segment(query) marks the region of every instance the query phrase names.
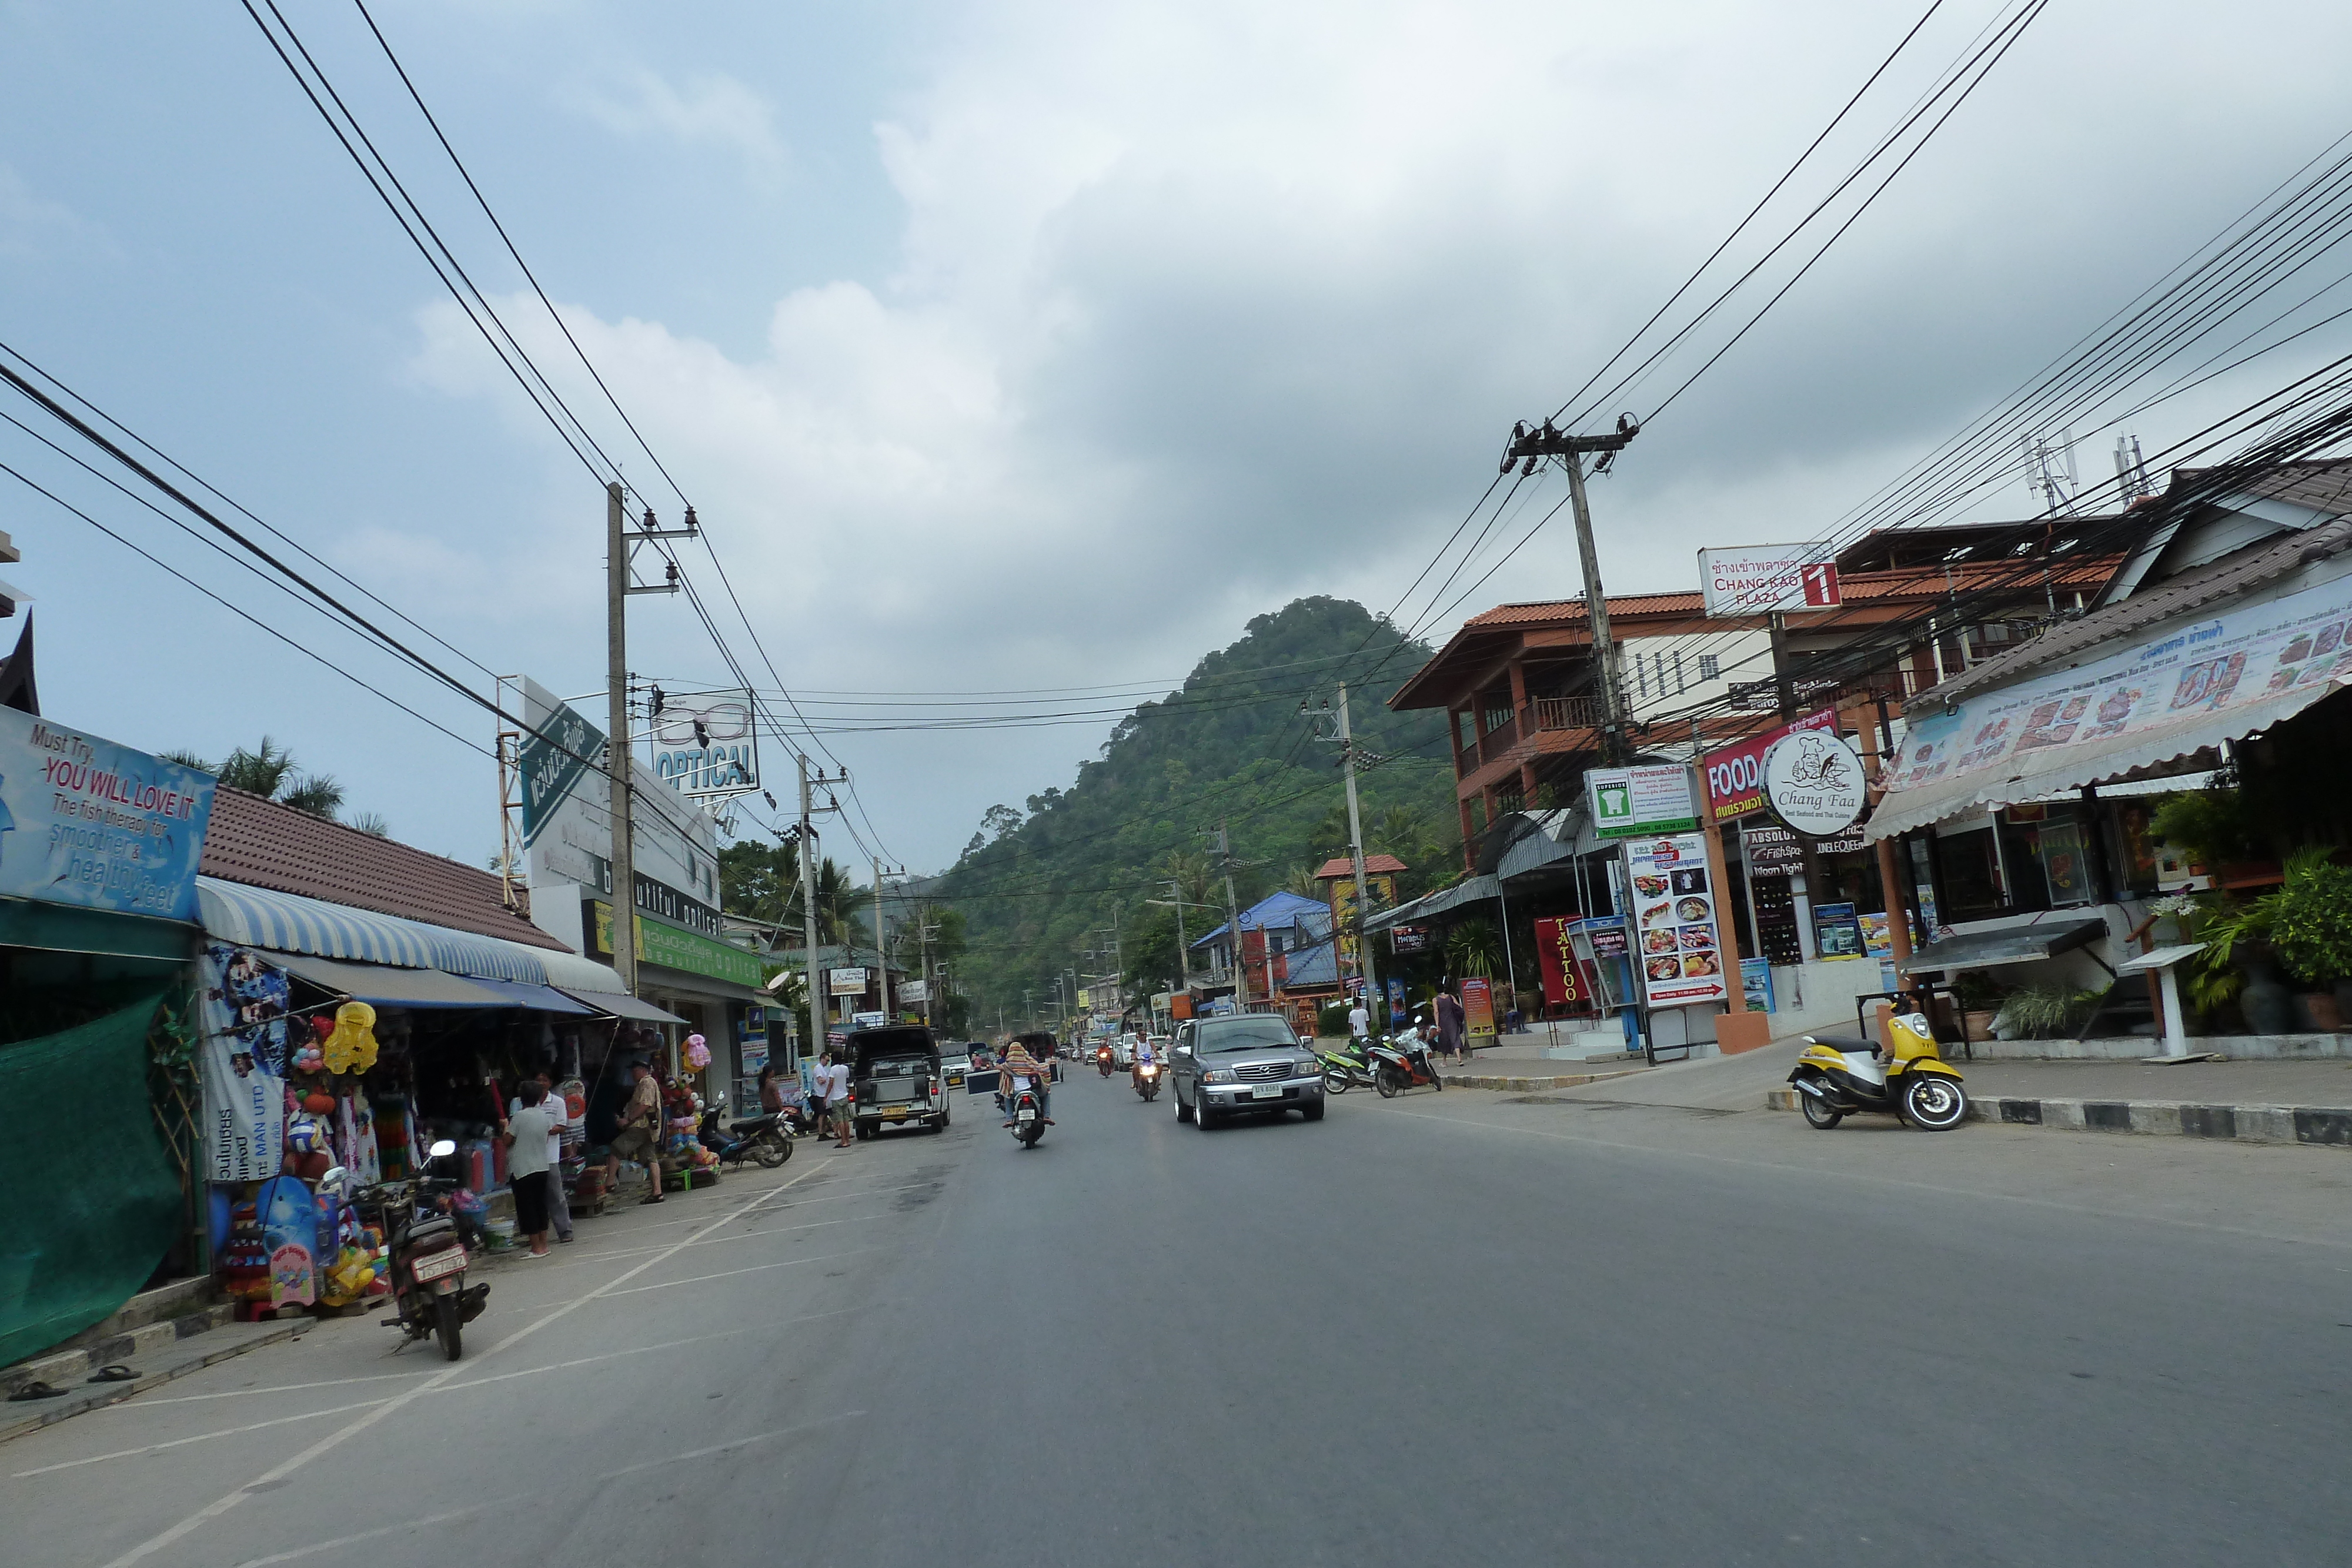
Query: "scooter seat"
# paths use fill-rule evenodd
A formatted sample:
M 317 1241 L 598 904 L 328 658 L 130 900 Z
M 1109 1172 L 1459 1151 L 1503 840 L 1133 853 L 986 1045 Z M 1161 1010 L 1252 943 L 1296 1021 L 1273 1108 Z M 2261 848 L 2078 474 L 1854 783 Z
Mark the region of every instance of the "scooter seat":
M 407 1230 L 402 1239 L 405 1244 L 414 1244 L 428 1240 L 456 1231 L 455 1222 L 446 1217 L 423 1220 Z
M 729 1130 L 739 1136 L 755 1134 L 767 1129 L 779 1120 L 779 1116 L 771 1114 L 729 1123 Z
M 1877 1048 L 1875 1042 L 1864 1038 L 1822 1034 L 1804 1036 L 1808 1043 L 1822 1045 L 1841 1051 L 1874 1051 Z

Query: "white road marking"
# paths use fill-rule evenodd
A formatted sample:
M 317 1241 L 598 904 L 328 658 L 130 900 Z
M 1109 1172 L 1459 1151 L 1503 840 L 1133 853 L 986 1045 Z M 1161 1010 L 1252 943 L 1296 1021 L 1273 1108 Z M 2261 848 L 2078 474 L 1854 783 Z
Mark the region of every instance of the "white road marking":
M 615 1470 L 598 1477 L 594 1484 L 599 1486 L 615 1479 L 651 1469 L 666 1469 L 677 1464 L 714 1456 L 754 1444 L 812 1430 L 864 1416 L 868 1412 L 858 1410 L 751 1436 L 724 1443 Z
M 398 1533 L 426 1529 L 468 1518 L 522 1500 L 522 1493 L 467 1508 L 419 1519 L 402 1521 L 375 1529 L 244 1562 L 236 1568 L 268 1568 L 319 1553 Z
M 259 1488 L 284 1479 L 437 1387 L 456 1379 L 459 1367 L 455 1363 L 428 1381 L 377 1405 L 371 1411 L 315 1444 L 110 1561 L 103 1568 L 125 1568 L 147 1559 L 237 1507 Z M 686 1247 L 693 1239 L 691 1234 L 604 1284 L 552 1309 L 490 1347 L 486 1355 L 497 1355 L 593 1301 L 615 1293 L 622 1283 L 651 1269 Z M 750 1213 L 808 1177 L 835 1167 L 818 1166 L 745 1203 L 714 1223 L 721 1226 Z
M 134 1411 L 165 1404 L 200 1402 L 337 1386 L 376 1381 L 399 1380 L 429 1376 L 432 1373 L 423 1368 L 412 1371 L 237 1389 L 205 1394 L 162 1397 L 142 1396 L 100 1408 L 106 1413 Z
M 278 1417 L 128 1449 L 119 1450 L 13 1473 L 12 1479 L 38 1476 L 116 1459 L 151 1454 L 232 1435 L 237 1435 L 353 1410 L 365 1409 L 387 1404 L 394 1396 L 383 1399 L 363 1401 L 302 1414 Z
M 939 1185 L 933 1182 L 919 1182 L 809 1197 L 779 1206 L 779 1210 L 909 1190 Z M 561 1256 L 564 1260 L 555 1266 L 559 1269 L 578 1267 L 590 1262 L 609 1261 L 654 1250 L 654 1247 L 629 1247 L 603 1249 L 591 1246 Z M 638 1228 L 644 1229 L 695 1223 L 686 1218 L 656 1220 Z M 695 1245 L 719 1239 L 709 1236 L 707 1232 L 717 1228 L 706 1225 L 705 1231 L 697 1233 Z M 797 1180 L 805 1178 L 812 1172 L 804 1172 Z
M 784 1260 L 631 1288 L 625 1291 L 605 1291 L 606 1296 L 615 1297 L 784 1268 L 856 1256 L 881 1250 L 877 1248 L 863 1248 L 842 1253 Z

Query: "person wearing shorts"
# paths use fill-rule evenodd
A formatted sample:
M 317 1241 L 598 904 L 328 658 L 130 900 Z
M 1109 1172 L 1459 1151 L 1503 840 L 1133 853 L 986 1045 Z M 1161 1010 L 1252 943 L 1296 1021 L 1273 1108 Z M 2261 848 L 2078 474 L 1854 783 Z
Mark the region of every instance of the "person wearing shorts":
M 838 1140 L 837 1147 L 845 1148 L 852 1145 L 854 1104 L 852 1093 L 850 1065 L 845 1061 L 834 1061 L 828 1070 L 827 1103 Z
M 635 1085 L 632 1095 L 620 1118 L 621 1125 L 611 1143 L 606 1164 L 608 1191 L 617 1185 L 620 1162 L 625 1159 L 647 1166 L 652 1194 L 640 1201 L 650 1204 L 663 1201 L 658 1159 L 658 1140 L 662 1112 L 660 1087 L 646 1060 L 640 1057 L 630 1063 Z

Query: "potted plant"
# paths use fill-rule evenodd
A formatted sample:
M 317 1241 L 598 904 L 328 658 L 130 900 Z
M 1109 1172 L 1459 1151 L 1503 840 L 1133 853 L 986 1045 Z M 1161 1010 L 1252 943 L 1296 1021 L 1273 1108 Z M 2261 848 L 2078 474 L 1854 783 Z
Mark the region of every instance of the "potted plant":
M 1981 972 L 1969 972 L 1960 976 L 1951 986 L 1952 997 L 1961 1011 L 1963 1027 L 1969 1040 L 1980 1040 L 1992 1039 L 2002 994 L 1990 977 Z
M 2283 886 L 2261 901 L 2270 907 L 2270 940 L 2285 972 L 2308 988 L 2294 998 L 2301 1024 L 2319 1031 L 2335 1032 L 2346 1023 L 2335 991 L 2352 977 L 2352 868 L 2334 865 L 2326 850 L 2312 848 L 2298 852 L 2287 861 Z
M 2192 936 L 2207 946 L 2189 964 L 2187 988 L 2189 1001 L 2200 1014 L 2210 1016 L 2235 1001 L 2249 1034 L 2285 1033 L 2292 1019 L 2288 991 L 2278 978 L 2268 940 L 2272 914 L 2268 897 L 2246 902 L 2224 900 L 2200 912 Z

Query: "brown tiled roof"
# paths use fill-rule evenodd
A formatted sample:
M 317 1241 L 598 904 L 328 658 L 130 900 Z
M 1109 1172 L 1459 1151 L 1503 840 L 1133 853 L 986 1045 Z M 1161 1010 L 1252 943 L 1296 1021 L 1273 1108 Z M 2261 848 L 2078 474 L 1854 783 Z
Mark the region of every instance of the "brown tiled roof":
M 1367 874 L 1404 873 L 1409 869 L 1405 862 L 1388 853 L 1375 852 L 1365 856 L 1365 868 Z M 1328 861 L 1315 873 L 1317 878 L 1325 880 L 1353 876 L 1353 863 L 1351 856 L 1337 856 Z
M 2020 559 L 1915 566 L 1885 570 L 1841 574 L 1841 596 L 1846 604 L 1906 598 L 1936 599 L 1953 591 L 2013 585 L 2021 595 L 2039 591 L 2043 581 L 2034 566 Z M 1578 599 L 1505 604 L 1467 620 L 1465 629 L 1585 620 L 1585 603 Z M 1702 594 L 1688 592 L 1609 597 L 1608 603 L 1612 617 L 1664 614 L 1696 614 L 1703 611 Z M 2052 586 L 2067 589 L 2104 587 L 2122 562 L 2123 556 L 2109 554 L 2074 558 L 2052 565 Z M 1834 614 L 1832 611 L 1807 612 L 1791 611 L 1793 616 Z M 1759 615 L 1717 619 L 1762 621 Z
M 501 880 L 485 871 L 284 806 L 257 794 L 224 786 L 216 789 L 199 870 L 205 875 L 545 948 L 568 951 L 564 945 L 503 904 Z

